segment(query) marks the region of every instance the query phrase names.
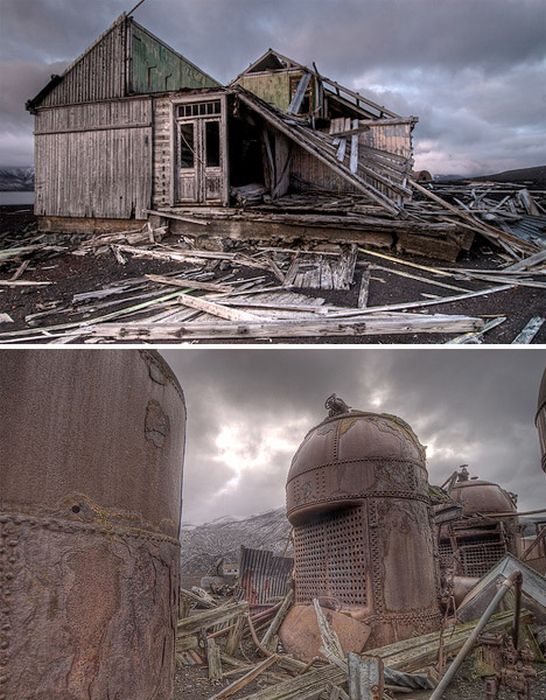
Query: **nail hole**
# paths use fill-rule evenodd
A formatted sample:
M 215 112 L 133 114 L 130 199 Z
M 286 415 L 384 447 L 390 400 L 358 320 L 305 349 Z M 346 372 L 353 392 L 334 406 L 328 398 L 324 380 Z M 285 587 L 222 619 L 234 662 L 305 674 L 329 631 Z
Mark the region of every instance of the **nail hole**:
M 78 513 L 80 512 L 80 506 L 78 505 L 73 505 L 71 509 L 73 513 L 77 514 Z

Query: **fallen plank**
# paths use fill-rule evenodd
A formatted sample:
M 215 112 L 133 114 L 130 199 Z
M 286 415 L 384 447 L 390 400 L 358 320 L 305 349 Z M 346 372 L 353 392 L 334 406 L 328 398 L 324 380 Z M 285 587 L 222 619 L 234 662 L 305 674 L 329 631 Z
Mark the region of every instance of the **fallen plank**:
M 473 290 L 460 286 L 452 285 L 434 280 L 418 275 L 414 275 L 410 273 L 374 264 L 373 269 L 381 270 L 382 271 L 406 278 L 412 279 L 423 283 L 448 289 L 463 292 L 470 292 Z
M 371 273 L 370 265 L 367 265 L 365 269 L 362 271 L 362 275 L 361 280 L 357 305 L 361 309 L 366 307 L 368 302 L 369 292 L 370 277 Z
M 43 281 L 43 282 L 34 281 L 14 280 L 0 280 L 0 286 L 15 287 L 43 286 L 47 286 L 52 284 L 52 282 Z
M 471 299 L 512 289 L 514 285 L 508 284 L 486 289 L 480 291 L 445 297 L 431 300 L 407 302 L 403 302 L 387 305 L 372 307 L 360 310 L 351 310 L 332 313 L 331 316 L 339 319 L 346 318 L 363 314 L 385 312 L 438 305 Z
M 210 700 L 222 700 L 231 696 L 243 689 L 265 671 L 277 662 L 277 655 L 273 655 L 260 663 L 242 677 L 225 688 L 211 698 Z
M 214 303 L 206 300 L 200 297 L 194 297 L 187 295 L 182 295 L 178 300 L 180 304 L 193 308 L 223 319 L 238 322 L 249 322 L 257 320 L 258 317 L 248 312 Z
M 545 319 L 539 316 L 536 316 L 531 318 L 528 322 L 512 342 L 512 344 L 530 344 L 536 336 L 544 323 Z
M 394 262 L 398 264 L 429 272 L 437 275 L 450 277 L 454 276 L 451 272 L 447 272 L 441 269 L 433 268 L 432 267 L 415 263 L 399 258 L 383 253 L 382 253 L 361 247 L 359 247 L 359 251 L 367 255 L 384 259 Z
M 207 651 L 208 673 L 209 680 L 213 682 L 221 680 L 223 676 L 222 665 L 220 653 L 220 648 L 215 640 L 210 637 L 207 641 Z
M 498 318 L 487 321 L 484 326 L 480 331 L 467 333 L 446 341 L 447 344 L 468 344 L 475 343 L 479 344 L 484 334 L 506 321 L 507 317 L 503 316 Z
M 0 323 L 13 323 L 13 319 L 9 314 L 5 313 L 0 313 Z
M 196 633 L 201 629 L 205 629 L 219 624 L 227 622 L 248 611 L 248 603 L 244 602 L 237 603 L 229 603 L 214 609 L 208 610 L 189 616 L 178 621 L 177 626 L 177 636 L 190 635 Z
M 381 335 L 417 333 L 458 333 L 479 330 L 483 327 L 482 319 L 467 316 L 435 315 L 408 315 L 370 317 L 359 319 L 339 319 L 295 321 L 291 320 L 237 323 L 210 323 L 196 322 L 176 324 L 148 324 L 144 322 L 135 322 L 123 324 L 104 323 L 96 326 L 89 326 L 81 330 L 91 337 L 114 338 L 120 340 L 170 340 L 230 338 L 243 338 L 308 337 Z
M 165 276 L 152 274 L 149 274 L 144 277 L 151 281 L 169 286 L 180 287 L 187 289 L 195 289 L 208 291 L 229 293 L 233 292 L 235 288 L 233 286 L 229 285 L 207 282 L 202 282 L 187 278 L 173 278 Z
M 294 600 L 294 594 L 292 590 L 290 590 L 283 601 L 281 606 L 277 612 L 261 641 L 262 646 L 269 648 L 270 642 L 276 634 L 279 628 L 287 614 Z
M 545 261 L 546 261 L 546 248 L 534 254 L 503 269 L 502 272 L 523 271 L 535 266 Z
M 186 216 L 182 216 L 169 211 L 153 210 L 146 210 L 146 213 L 160 217 L 176 220 L 188 223 L 192 223 L 197 224 L 203 226 L 208 226 L 208 221 L 199 218 Z

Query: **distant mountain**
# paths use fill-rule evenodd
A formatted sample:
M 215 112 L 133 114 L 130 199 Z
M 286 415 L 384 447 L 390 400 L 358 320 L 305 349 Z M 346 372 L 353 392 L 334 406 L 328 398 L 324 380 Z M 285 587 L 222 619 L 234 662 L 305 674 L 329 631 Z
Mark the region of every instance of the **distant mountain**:
M 35 182 L 34 169 L 33 167 L 2 167 L 0 170 L 0 191 L 33 191 Z
M 529 183 L 536 187 L 542 188 L 546 187 L 546 165 L 505 171 L 499 173 L 471 178 L 474 180 L 481 180 L 499 182 Z
M 268 549 L 278 554 L 283 554 L 291 527 L 286 517 L 285 507 L 240 519 L 238 518 L 224 517 L 202 525 L 183 525 L 181 533 L 182 553 L 182 570 L 184 574 L 198 573 L 205 574 L 221 556 L 227 561 L 238 561 L 241 544 L 247 547 Z

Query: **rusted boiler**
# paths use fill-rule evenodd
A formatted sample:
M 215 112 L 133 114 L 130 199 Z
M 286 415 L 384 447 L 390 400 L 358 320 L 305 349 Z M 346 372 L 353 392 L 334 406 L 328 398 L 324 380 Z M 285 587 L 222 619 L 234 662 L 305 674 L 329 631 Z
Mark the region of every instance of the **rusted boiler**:
M 516 497 L 495 483 L 475 478 L 470 478 L 468 471 L 464 465 L 457 475 L 457 480 L 448 488 L 448 493 L 452 500 L 462 506 L 461 518 L 441 525 L 439 532 L 439 550 L 442 569 L 451 569 L 455 575 L 478 578 L 487 573 L 494 564 L 504 557 L 507 552 L 517 555 L 520 536 L 519 521 L 517 517 L 502 517 L 511 513 L 517 513 Z
M 179 571 L 179 532 L 186 411 L 181 387 L 165 362 L 154 352 L 131 350 L 7 350 L 0 352 L 0 479 L 0 699 L 72 700 L 116 698 L 120 700 L 167 700 L 172 694 Z
M 296 606 L 309 606 L 315 597 L 323 604 L 367 625 L 371 631 L 364 647 L 371 648 L 437 629 L 440 623 L 439 594 L 439 574 L 431 525 L 431 516 L 424 448 L 409 425 L 396 416 L 352 410 L 334 395 L 326 403 L 330 416 L 309 432 L 293 458 L 287 481 L 287 515 L 294 528 Z M 297 623 L 295 613 L 285 627 L 285 639 L 293 638 L 289 625 Z
M 546 369 L 545 369 L 540 386 L 538 398 L 537 412 L 535 421 L 538 432 L 542 456 L 541 465 L 542 463 L 542 468 L 546 473 Z

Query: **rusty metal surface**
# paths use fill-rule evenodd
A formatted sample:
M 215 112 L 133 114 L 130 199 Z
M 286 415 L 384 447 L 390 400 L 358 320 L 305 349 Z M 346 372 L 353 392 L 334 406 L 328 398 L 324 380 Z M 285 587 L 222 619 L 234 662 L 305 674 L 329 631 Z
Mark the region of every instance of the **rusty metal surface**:
M 449 495 L 462 509 L 461 517 L 446 523 L 439 523 L 438 534 L 438 545 L 441 569 L 452 569 L 458 576 L 482 577 L 509 552 L 518 554 L 519 526 L 518 518 L 497 518 L 494 513 L 517 513 L 516 497 L 506 491 L 498 484 L 469 477 L 469 473 L 465 465 L 458 474 L 457 480 L 449 490 Z
M 395 416 L 354 411 L 345 411 L 331 416 L 309 432 L 294 457 L 287 480 L 287 509 L 289 519 L 294 526 L 296 603 L 309 604 L 315 596 L 337 600 L 340 610 L 372 626 L 370 645 L 378 646 L 437 629 L 440 623 L 439 601 L 439 573 L 431 524 L 431 513 L 424 449 L 408 424 Z
M 252 605 L 269 605 L 276 602 L 285 596 L 289 590 L 294 562 L 292 558 L 277 556 L 270 551 L 261 549 L 253 549 L 242 546 L 239 565 L 239 581 L 237 595 Z
M 322 640 L 314 607 L 307 605 L 295 605 L 288 613 L 279 631 L 279 636 L 285 650 L 290 654 L 303 661 L 308 662 L 314 658 L 320 656 L 320 649 L 322 645 Z M 341 613 L 322 607 L 322 611 L 330 627 L 337 635 L 344 652 L 352 651 L 359 652 L 363 650 L 371 632 L 370 626 Z
M 68 700 L 116 698 L 120 700 L 169 699 L 172 691 L 179 571 L 179 531 L 185 423 L 185 407 L 180 385 L 157 353 L 131 350 L 2 350 L 0 368 L 0 442 L 2 446 L 0 506 L 0 574 L 2 578 L 0 614 L 0 659 L 2 680 L 0 698 Z
M 509 493 L 503 489 L 500 485 L 492 482 L 476 479 L 471 479 L 466 481 L 458 482 L 454 485 L 449 494 L 455 502 L 460 503 L 463 507 L 463 515 L 472 516 L 478 513 L 487 513 L 516 512 L 517 508 Z
M 543 374 L 539 391 L 536 417 L 535 422 L 539 435 L 542 456 L 541 465 L 542 463 L 542 468 L 546 473 L 546 368 Z

